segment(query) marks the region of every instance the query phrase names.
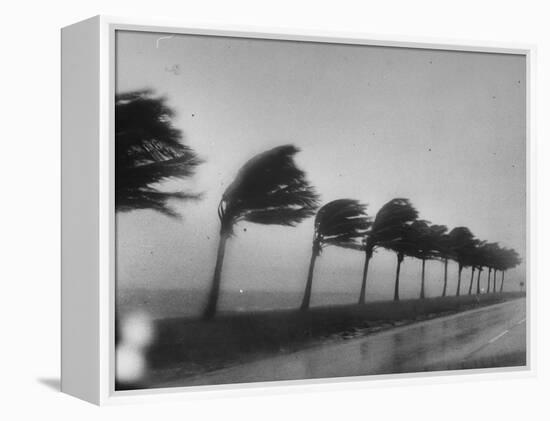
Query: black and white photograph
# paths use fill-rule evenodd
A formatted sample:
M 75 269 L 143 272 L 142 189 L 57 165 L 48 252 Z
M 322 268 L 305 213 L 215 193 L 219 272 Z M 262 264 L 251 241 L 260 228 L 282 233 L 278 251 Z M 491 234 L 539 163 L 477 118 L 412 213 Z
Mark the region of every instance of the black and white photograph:
M 115 391 L 197 386 L 361 377 L 491 369 L 517 370 L 528 366 L 527 303 L 528 280 L 527 213 L 527 61 L 523 54 L 412 47 L 117 30 L 115 39 L 114 136 L 115 292 Z

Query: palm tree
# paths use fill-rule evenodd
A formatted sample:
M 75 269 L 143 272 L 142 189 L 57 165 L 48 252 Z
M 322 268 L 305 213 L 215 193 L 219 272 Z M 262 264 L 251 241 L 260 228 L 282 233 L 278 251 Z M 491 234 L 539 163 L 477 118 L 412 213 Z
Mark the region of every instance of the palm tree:
M 463 267 L 469 265 L 472 255 L 474 254 L 477 242 L 470 230 L 465 227 L 457 227 L 450 231 L 449 236 L 449 240 L 454 254 L 454 258 L 458 264 L 458 278 L 456 296 L 460 296 L 461 278 Z
M 499 257 L 502 250 L 498 243 L 490 243 L 488 248 L 486 257 L 487 259 L 486 264 L 490 266 L 489 268 L 488 285 L 488 293 L 491 293 L 491 275 L 493 276 L 492 280 L 493 284 L 493 293 L 497 292 L 496 291 L 496 275 Z
M 496 293 L 496 278 L 498 267 L 495 267 L 493 273 L 493 293 Z M 495 264 L 498 265 L 498 262 Z
M 522 261 L 518 253 L 513 249 L 504 249 L 502 260 L 501 269 L 502 273 L 500 289 L 500 293 L 504 292 L 503 291 L 504 281 L 504 277 L 505 271 L 513 268 L 519 265 Z
M 313 245 L 306 286 L 302 303 L 300 309 L 305 310 L 309 308 L 312 288 L 313 274 L 316 259 L 321 253 L 324 247 L 330 245 L 359 250 L 361 246 L 360 242 L 364 237 L 366 231 L 372 223 L 366 214 L 366 206 L 353 199 L 340 199 L 329 202 L 319 209 L 315 219 Z
M 472 293 L 473 284 L 474 280 L 475 269 L 476 269 L 475 265 L 471 265 L 471 275 L 470 282 L 468 290 L 468 295 L 471 295 Z
M 482 266 L 478 266 L 477 269 L 478 269 L 477 284 L 476 291 L 476 295 L 479 295 L 481 293 L 480 286 L 480 279 L 481 273 L 483 269 Z
M 443 225 L 432 225 L 430 228 L 430 240 L 432 252 L 431 254 L 431 258 L 443 259 L 445 263 L 444 272 L 444 282 L 446 285 L 447 279 L 447 273 L 448 255 L 446 254 L 448 250 L 448 236 L 447 232 L 448 228 Z M 422 279 L 422 285 L 424 285 L 424 270 L 423 268 Z M 422 297 L 420 298 L 424 298 L 424 294 L 422 293 Z M 422 292 L 424 289 L 422 287 Z
M 493 288 L 492 286 L 493 293 L 496 293 L 496 276 L 498 268 L 500 264 L 500 261 L 502 252 L 502 248 L 497 244 L 493 251 L 492 252 L 491 258 L 492 270 L 492 276 L 493 274 L 492 282 Z
M 368 231 L 363 246 L 365 253 L 365 261 L 361 288 L 359 300 L 359 304 L 364 304 L 366 296 L 366 288 L 368 269 L 369 263 L 374 251 L 377 247 L 381 247 L 396 251 L 398 254 L 398 263 L 396 279 L 396 291 L 398 291 L 400 265 L 403 259 L 393 246 L 399 248 L 398 244 L 403 238 L 408 226 L 417 219 L 418 213 L 408 199 L 400 198 L 395 198 L 384 204 L 377 214 L 372 225 Z M 394 296 L 398 300 L 398 292 Z
M 444 282 L 442 294 L 441 296 L 444 297 L 446 296 L 448 281 L 448 265 L 449 259 L 453 259 L 454 257 L 453 251 L 451 245 L 448 233 L 444 233 L 441 237 L 438 242 L 438 250 L 442 260 L 444 264 Z
M 193 175 L 197 167 L 202 161 L 190 147 L 182 143 L 183 133 L 173 125 L 174 112 L 166 103 L 166 98 L 155 96 L 151 90 L 141 90 L 116 95 L 115 100 L 115 209 L 119 212 L 141 209 L 151 209 L 173 217 L 178 216 L 177 212 L 168 205 L 169 201 L 176 199 L 197 199 L 199 195 L 183 191 L 165 191 L 158 188 L 159 183 L 172 179 L 181 180 Z
M 497 243 L 484 243 L 478 250 L 479 256 L 479 260 L 480 266 L 487 267 L 488 271 L 487 282 L 487 289 L 486 293 L 490 293 L 491 272 L 494 268 L 497 252 L 500 248 Z
M 477 240 L 471 253 L 469 257 L 469 263 L 472 269 L 470 283 L 468 291 L 468 295 L 472 294 L 475 270 L 478 269 L 477 284 L 477 290 L 476 294 L 479 295 L 480 291 L 480 279 L 482 259 L 482 254 L 481 250 L 485 242 Z
M 439 251 L 441 248 L 441 243 L 447 230 L 447 227 L 440 225 L 429 225 L 429 223 L 425 221 L 415 221 L 411 226 L 410 232 L 411 246 L 409 253 L 410 257 L 416 257 L 422 261 L 421 287 L 420 298 L 425 299 L 425 266 L 426 260 L 434 259 L 440 256 Z
M 481 291 L 480 288 L 480 281 L 481 273 L 483 270 L 484 258 L 484 254 L 483 250 L 486 243 L 485 241 L 478 240 L 476 243 L 469 260 L 472 268 L 472 275 L 468 294 L 471 295 L 473 287 L 473 276 L 476 269 L 478 270 L 477 276 L 476 289 L 476 295 L 479 295 Z
M 218 215 L 221 223 L 219 244 L 216 263 L 210 292 L 204 315 L 206 319 L 213 317 L 216 311 L 221 281 L 221 274 L 227 240 L 234 234 L 233 229 L 236 224 L 242 221 L 246 221 L 254 223 L 289 226 L 295 226 L 304 219 L 313 215 L 318 205 L 319 198 L 315 190 L 306 179 L 306 174 L 295 165 L 294 156 L 300 150 L 293 145 L 283 145 L 256 155 L 246 163 L 239 171 L 235 179 L 224 192 L 218 207 Z
M 400 273 L 401 265 L 403 261 L 406 256 L 415 256 L 416 251 L 414 241 L 414 234 L 412 229 L 410 225 L 406 225 L 402 227 L 402 237 L 395 240 L 387 247 L 392 250 L 396 253 L 397 257 L 397 262 L 396 275 L 394 287 L 394 294 L 393 301 L 399 301 L 399 289 Z

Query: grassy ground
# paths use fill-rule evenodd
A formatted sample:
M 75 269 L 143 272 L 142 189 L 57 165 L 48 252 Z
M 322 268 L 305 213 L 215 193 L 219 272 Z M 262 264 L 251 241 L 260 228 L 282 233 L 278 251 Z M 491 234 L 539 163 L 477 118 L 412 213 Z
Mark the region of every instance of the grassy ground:
M 429 298 L 422 300 L 411 300 L 376 302 L 361 306 L 357 305 L 312 308 L 308 311 L 291 310 L 250 313 L 229 313 L 221 314 L 209 321 L 174 318 L 156 321 L 157 336 L 154 344 L 148 351 L 148 361 L 152 378 L 161 377 L 165 379 L 194 375 L 273 354 L 290 352 L 337 339 L 343 340 L 358 337 L 394 327 L 442 316 L 477 307 L 489 305 L 524 296 L 523 292 L 466 296 Z

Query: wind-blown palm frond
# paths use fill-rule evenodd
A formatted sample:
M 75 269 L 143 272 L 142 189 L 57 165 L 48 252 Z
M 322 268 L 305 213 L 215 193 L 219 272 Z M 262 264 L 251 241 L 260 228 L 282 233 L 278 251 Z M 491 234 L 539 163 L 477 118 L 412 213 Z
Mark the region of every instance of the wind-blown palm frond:
M 468 257 L 467 265 L 478 268 L 482 268 L 485 264 L 485 255 L 484 250 L 488 242 L 481 240 L 477 240 L 472 253 Z
M 252 158 L 240 169 L 235 180 L 228 187 L 224 193 L 220 202 L 218 212 L 222 225 L 222 233 L 232 234 L 234 225 L 241 221 L 247 221 L 255 223 L 294 226 L 304 219 L 313 215 L 318 205 L 319 198 L 315 190 L 306 179 L 304 172 L 295 165 L 294 155 L 300 150 L 292 145 L 285 145 L 271 149 Z
M 392 249 L 402 243 L 407 235 L 411 225 L 418 217 L 418 212 L 407 198 L 395 198 L 386 203 L 378 212 L 370 229 L 367 234 L 366 244 L 365 245 L 367 250 L 371 250 L 375 247 L 379 246 Z
M 519 256 L 515 250 L 498 246 L 498 244 L 492 243 L 492 246 L 488 247 L 485 251 L 485 260 L 487 265 L 492 265 L 493 269 L 504 271 L 512 268 L 516 266 L 522 262 Z
M 339 199 L 328 203 L 319 209 L 315 219 L 315 237 L 314 241 L 318 241 L 320 250 L 326 245 L 333 245 L 346 248 L 360 249 L 361 243 L 371 222 L 366 213 L 366 206 L 358 201 L 351 199 Z
M 502 261 L 501 266 L 502 270 L 508 270 L 513 268 L 521 264 L 522 260 L 516 250 L 512 249 L 505 248 L 503 251 L 503 255 L 501 258 Z
M 193 175 L 197 167 L 202 161 L 190 147 L 182 143 L 183 133 L 172 125 L 174 114 L 173 110 L 167 106 L 165 98 L 154 96 L 150 90 L 142 90 L 117 95 L 115 99 L 115 195 L 116 209 L 121 212 L 139 209 L 153 209 L 170 216 L 177 216 L 176 212 L 167 205 L 169 201 L 175 199 L 196 199 L 200 195 L 182 191 L 169 192 L 160 190 L 158 184 L 168 180 L 188 178 Z
M 420 259 L 437 259 L 443 257 L 442 250 L 445 248 L 445 244 L 447 239 L 446 235 L 447 227 L 443 225 L 431 225 L 426 221 L 415 221 L 408 232 L 408 239 L 412 246 L 410 251 L 412 257 L 416 257 Z
M 434 251 L 436 255 L 435 257 L 442 257 L 442 250 L 445 247 L 447 239 L 447 233 L 448 229 L 447 226 L 434 224 L 430 226 L 431 246 Z
M 496 243 L 485 243 L 477 249 L 477 258 L 479 265 L 484 267 L 493 268 L 496 263 L 496 257 L 501 247 Z
M 449 241 L 450 247 L 453 253 L 453 256 L 459 265 L 464 266 L 471 266 L 473 258 L 476 255 L 478 246 L 480 242 L 474 236 L 470 230 L 466 227 L 455 227 L 449 233 Z

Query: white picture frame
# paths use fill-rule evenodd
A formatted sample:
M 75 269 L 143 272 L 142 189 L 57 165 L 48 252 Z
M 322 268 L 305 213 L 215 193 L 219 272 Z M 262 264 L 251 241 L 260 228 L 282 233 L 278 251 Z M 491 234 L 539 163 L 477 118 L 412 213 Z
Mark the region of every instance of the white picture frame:
M 375 387 L 382 378 L 386 382 L 440 382 L 460 374 L 462 378 L 532 376 L 535 369 L 533 352 L 532 320 L 534 302 L 531 297 L 537 287 L 531 276 L 532 239 L 531 235 L 532 195 L 532 148 L 533 66 L 535 46 L 480 42 L 466 43 L 450 40 L 403 39 L 358 34 L 312 32 L 308 31 L 283 32 L 270 28 L 249 28 L 226 26 L 194 26 L 171 22 L 97 16 L 62 29 L 62 322 L 62 369 L 61 388 L 63 392 L 99 405 L 116 403 L 189 398 L 190 393 L 213 396 L 243 393 L 268 393 L 273 387 L 284 393 L 300 389 L 329 388 L 343 382 L 352 387 Z M 468 371 L 433 372 L 418 374 L 392 375 L 215 386 L 207 386 L 131 391 L 115 391 L 114 384 L 114 281 L 115 277 L 114 188 L 114 90 L 115 32 L 119 30 L 146 31 L 185 34 L 365 45 L 525 55 L 527 66 L 527 240 L 526 263 L 528 284 L 527 293 L 527 364 L 525 368 L 476 370 L 475 374 Z

